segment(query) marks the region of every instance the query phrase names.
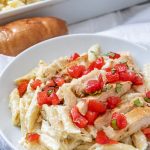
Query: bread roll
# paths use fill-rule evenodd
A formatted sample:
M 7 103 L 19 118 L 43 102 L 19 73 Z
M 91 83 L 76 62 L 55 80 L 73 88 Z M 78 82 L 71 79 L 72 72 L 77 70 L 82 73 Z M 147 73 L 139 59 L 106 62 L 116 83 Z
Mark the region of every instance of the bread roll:
M 63 35 L 67 33 L 67 26 L 65 22 L 65 21 L 52 17 L 35 17 L 37 18 L 33 18 L 18 20 L 0 27 L 0 53 L 3 54 L 7 55 L 14 56 L 18 54 L 27 48 L 35 44 L 44 40 L 58 36 Z

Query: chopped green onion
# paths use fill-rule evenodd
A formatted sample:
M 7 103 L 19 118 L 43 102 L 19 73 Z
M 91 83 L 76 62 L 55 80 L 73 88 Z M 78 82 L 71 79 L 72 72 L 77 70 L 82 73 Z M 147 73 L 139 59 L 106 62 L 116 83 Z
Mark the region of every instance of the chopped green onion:
M 89 94 L 92 95 L 96 95 L 101 93 L 101 90 L 97 91 L 94 91 L 96 92 Z
M 143 105 L 144 104 L 140 101 L 139 97 L 138 99 L 134 100 L 134 105 L 138 107 L 142 107 Z
M 121 92 L 122 88 L 123 85 L 119 83 L 117 83 L 115 89 L 116 94 L 117 93 Z
M 48 97 L 49 96 L 52 94 L 53 90 L 48 90 L 47 93 Z
M 114 118 L 111 122 L 111 125 L 113 129 L 117 130 L 118 128 L 117 124 L 117 120 L 115 119 Z
M 116 71 L 116 69 L 112 68 L 111 71 L 113 75 Z
M 120 63 L 123 64 L 127 64 L 127 60 L 121 60 Z
M 106 84 L 102 90 L 102 92 L 106 92 L 106 91 L 111 89 L 113 86 L 109 84 Z
M 108 56 L 114 57 L 115 55 L 115 53 L 111 52 L 109 52 L 103 55 Z
M 150 98 L 146 97 L 143 99 L 148 103 L 150 103 Z

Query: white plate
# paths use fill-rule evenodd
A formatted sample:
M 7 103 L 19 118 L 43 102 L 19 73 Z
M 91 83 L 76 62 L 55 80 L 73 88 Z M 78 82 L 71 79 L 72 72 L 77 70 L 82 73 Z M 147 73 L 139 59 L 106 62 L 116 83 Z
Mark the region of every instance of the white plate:
M 18 141 L 20 140 L 21 136 L 20 130 L 12 125 L 11 122 L 11 116 L 10 112 L 8 108 L 8 96 L 10 92 L 14 87 L 14 83 L 13 80 L 14 80 L 18 77 L 28 72 L 34 67 L 35 67 L 40 59 L 47 60 L 45 61 L 50 62 L 55 59 L 61 56 L 70 55 L 75 52 L 80 52 L 78 53 L 86 52 L 88 48 L 92 45 L 96 43 L 99 43 L 104 51 L 113 51 L 117 52 L 122 51 L 130 51 L 142 69 L 142 65 L 149 62 L 150 51 L 148 51 L 145 49 L 131 43 L 114 38 L 97 35 L 70 35 L 68 36 L 64 36 L 45 41 L 34 46 L 30 48 L 29 49 L 18 56 L 16 58 L 5 70 L 2 74 L 0 78 L 0 119 L 1 117 L 0 130 L 1 130 L 4 137 L 9 143 L 11 146 L 19 150 L 20 150 L 24 149 L 19 146 Z

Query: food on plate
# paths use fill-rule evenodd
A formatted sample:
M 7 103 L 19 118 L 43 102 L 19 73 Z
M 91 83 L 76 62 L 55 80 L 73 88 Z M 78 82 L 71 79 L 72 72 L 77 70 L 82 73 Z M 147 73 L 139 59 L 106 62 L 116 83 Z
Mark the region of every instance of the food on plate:
M 0 0 L 0 11 L 5 11 L 10 10 L 21 7 L 22 6 L 23 6 L 33 3 L 42 1 L 40 0 Z
M 14 56 L 18 54 L 27 48 L 37 43 L 47 39 L 62 35 L 67 34 L 67 27 L 66 22 L 60 19 L 53 17 L 38 17 L 34 18 L 24 19 L 16 21 L 15 21 L 0 27 L 0 53 L 3 54 L 8 55 L 12 55 Z
M 47 65 L 44 61 L 40 61 L 37 67 L 27 74 L 15 80 L 16 88 L 11 92 L 10 97 L 9 105 L 12 115 L 12 123 L 20 128 L 23 136 L 21 142 L 24 147 L 30 150 L 34 149 L 45 150 L 147 150 L 150 137 L 150 85 L 146 82 L 150 82 L 149 71 L 150 65 L 145 65 L 143 74 L 140 70 L 129 53 L 125 52 L 120 53 L 110 52 L 103 54 L 98 45 L 93 45 L 88 51 L 88 53 L 81 54 L 75 53 L 70 57 L 61 57 Z

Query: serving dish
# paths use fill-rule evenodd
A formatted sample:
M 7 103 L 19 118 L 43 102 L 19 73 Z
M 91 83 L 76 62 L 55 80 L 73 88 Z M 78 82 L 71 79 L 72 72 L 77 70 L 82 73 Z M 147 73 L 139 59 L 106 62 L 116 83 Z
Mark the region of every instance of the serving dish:
M 28 72 L 37 65 L 38 61 L 41 59 L 47 61 L 45 62 L 50 62 L 55 59 L 61 56 L 67 55 L 67 56 L 71 55 L 74 51 L 81 53 L 85 52 L 90 46 L 96 43 L 100 44 L 103 51 L 107 51 L 111 50 L 115 52 L 122 51 L 127 51 L 131 52 L 131 54 L 135 59 L 135 60 L 141 68 L 142 70 L 142 65 L 148 63 L 149 61 L 149 56 L 150 52 L 147 50 L 143 48 L 129 42 L 114 38 L 105 36 L 85 34 L 85 35 L 79 34 L 81 35 L 72 35 L 64 36 L 45 41 L 34 46 L 30 48 L 26 51 L 17 56 L 14 61 L 10 64 L 8 66 L 3 72 L 1 75 L 0 80 L 0 90 L 1 88 L 0 97 L 1 97 L 0 104 L 0 116 L 2 121 L 0 126 L 0 130 L 2 133 L 2 135 L 9 144 L 9 145 L 15 149 L 23 150 L 23 148 L 19 145 L 18 141 L 21 137 L 21 134 L 18 128 L 12 126 L 10 118 L 11 118 L 10 112 L 8 108 L 8 96 L 10 92 L 14 87 L 14 85 L 13 80 L 22 75 Z
M 43 16 L 53 16 L 58 17 L 67 21 L 68 24 L 71 24 L 88 19 L 94 17 L 122 9 L 133 6 L 137 4 L 144 2 L 148 0 L 128 0 L 124 1 L 116 0 L 100 0 L 102 1 L 96 0 L 89 1 L 85 0 L 41 0 L 41 2 L 36 3 L 12 10 L 1 13 L 0 11 L 0 24 L 2 24 L 18 19 L 30 17 Z M 86 3 L 86 7 L 84 9 L 83 7 Z M 90 9 L 93 8 L 95 9 Z

